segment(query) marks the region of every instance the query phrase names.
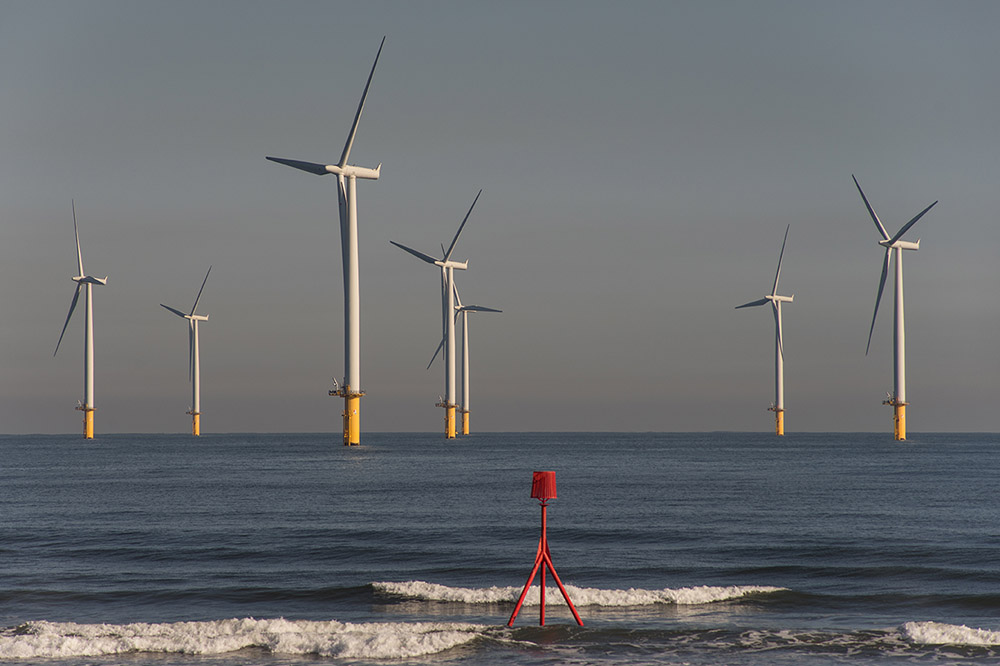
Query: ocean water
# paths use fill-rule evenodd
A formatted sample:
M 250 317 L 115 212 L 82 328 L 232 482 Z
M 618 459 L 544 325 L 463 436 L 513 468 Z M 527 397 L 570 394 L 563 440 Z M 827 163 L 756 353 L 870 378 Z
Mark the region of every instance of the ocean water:
M 76 436 L 0 436 L 0 659 L 6 663 L 170 665 L 431 663 L 464 664 L 782 664 L 1000 663 L 1000 434 L 912 434 L 906 443 L 893 442 L 890 434 L 641 433 L 486 433 L 447 442 L 440 434 L 365 434 L 359 448 L 344 448 L 332 434 L 104 435 L 90 443 Z M 537 584 L 511 629 L 505 625 L 531 569 L 539 537 L 540 509 L 529 495 L 533 470 L 556 470 L 558 497 L 548 507 L 548 538 L 554 564 L 586 626 L 578 627 L 549 578 L 545 627 L 539 627 Z

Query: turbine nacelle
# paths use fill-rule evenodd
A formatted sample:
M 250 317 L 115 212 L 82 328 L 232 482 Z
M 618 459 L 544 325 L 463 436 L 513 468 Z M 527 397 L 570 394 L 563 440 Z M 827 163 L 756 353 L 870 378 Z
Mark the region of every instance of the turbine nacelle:
M 108 280 L 108 275 L 103 279 L 91 276 L 76 276 L 71 279 L 76 282 L 80 285 L 85 284 L 89 284 L 106 285 Z
M 337 165 L 328 165 L 325 167 L 326 171 L 333 174 L 364 179 L 378 180 L 380 176 L 381 163 L 374 169 L 359 166 L 347 165 L 342 167 Z
M 468 270 L 468 259 L 464 262 L 460 262 L 449 260 L 445 261 L 434 261 L 433 263 L 443 268 L 449 268 L 463 270 Z
M 919 238 L 916 242 L 902 241 L 904 240 L 897 240 L 894 242 L 891 240 L 885 240 L 879 241 L 879 245 L 880 245 L 888 249 L 914 250 L 913 251 L 919 250 L 920 240 Z
M 793 302 L 794 296 L 766 295 L 763 298 L 737 306 L 735 309 L 741 309 L 749 307 L 753 307 L 766 305 L 770 302 L 773 306 L 783 302 L 789 303 Z

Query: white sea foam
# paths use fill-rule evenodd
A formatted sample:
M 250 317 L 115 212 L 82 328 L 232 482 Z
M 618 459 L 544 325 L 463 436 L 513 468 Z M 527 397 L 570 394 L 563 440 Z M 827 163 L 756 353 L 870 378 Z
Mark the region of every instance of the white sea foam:
M 335 621 L 291 621 L 283 619 L 247 619 L 153 624 L 139 623 L 122 625 L 65 623 L 34 621 L 0 632 L 0 660 L 109 655 L 150 652 L 208 655 L 222 654 L 252 647 L 261 648 L 276 654 L 312 655 L 364 659 L 409 658 L 437 653 L 472 641 L 486 630 L 486 626 L 458 623 L 343 623 Z
M 607 590 L 564 585 L 574 606 L 598 606 L 613 607 L 642 606 L 658 604 L 695 605 L 736 599 L 750 594 L 778 592 L 786 588 L 762 586 L 702 586 L 673 589 L 648 590 L 632 588 L 621 590 Z M 522 592 L 521 587 L 459 588 L 418 581 L 404 582 L 377 582 L 372 584 L 376 591 L 421 600 L 454 602 L 470 604 L 515 603 Z M 546 604 L 563 602 L 561 592 L 553 582 L 546 585 Z M 540 595 L 536 581 L 527 594 L 524 604 L 531 606 L 540 605 Z
M 960 645 L 987 646 L 1000 645 L 1000 632 L 986 629 L 971 628 L 963 625 L 956 625 L 934 622 L 907 622 L 902 627 L 902 632 L 907 639 L 914 643 L 940 645 Z

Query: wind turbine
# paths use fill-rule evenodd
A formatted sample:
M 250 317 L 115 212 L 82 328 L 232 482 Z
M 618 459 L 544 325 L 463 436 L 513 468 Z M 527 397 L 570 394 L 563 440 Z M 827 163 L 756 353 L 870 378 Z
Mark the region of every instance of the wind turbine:
M 480 190 L 467 213 L 447 250 L 442 247 L 443 257 L 438 259 L 391 240 L 390 243 L 428 263 L 441 267 L 443 297 L 442 307 L 446 364 L 445 371 L 445 396 L 437 405 L 446 409 L 445 430 L 446 438 L 451 439 L 456 436 L 455 418 L 456 398 L 456 377 L 455 364 L 456 360 L 455 339 L 455 318 L 453 313 L 455 309 L 453 279 L 454 269 L 467 270 L 467 262 L 458 262 L 451 259 L 456 244 L 482 191 Z
M 192 434 L 200 437 L 200 361 L 199 322 L 209 320 L 209 315 L 199 315 L 195 313 L 211 270 L 210 266 L 199 291 L 191 311 L 186 313 L 161 303 L 161 306 L 180 317 L 188 320 L 189 328 L 189 379 L 192 383 L 192 407 L 188 414 L 192 415 Z
M 376 180 L 380 177 L 381 162 L 375 169 L 350 165 L 348 161 L 372 79 L 385 39 L 383 37 L 355 115 L 354 121 L 339 161 L 334 166 L 272 157 L 266 159 L 318 175 L 335 174 L 337 178 L 344 282 L 345 360 L 345 374 L 343 383 L 328 393 L 345 399 L 345 408 L 342 414 L 344 444 L 350 446 L 360 444 L 360 398 L 366 394 L 360 387 L 360 312 L 356 184 L 358 178 Z
M 907 404 L 905 385 L 905 339 L 902 273 L 902 250 L 919 250 L 919 239 L 915 242 L 902 241 L 901 237 L 926 213 L 939 201 L 933 202 L 904 225 L 894 236 L 890 237 L 869 202 L 856 178 L 851 175 L 871 217 L 882 238 L 878 243 L 885 248 L 885 252 L 875 306 L 866 351 L 866 356 L 869 350 L 880 301 L 887 276 L 891 254 L 895 254 L 895 295 L 894 302 L 895 314 L 894 337 L 894 391 L 883 403 L 894 407 L 894 440 L 901 441 L 906 439 L 906 421 L 905 408 Z
M 777 288 L 780 275 L 781 264 L 790 225 L 787 225 L 779 257 L 778 265 L 771 294 L 759 300 L 754 301 L 735 307 L 738 309 L 771 304 L 775 320 L 775 400 L 769 411 L 775 411 L 775 427 L 776 435 L 784 436 L 784 419 L 783 352 L 783 346 L 781 308 L 783 302 L 792 303 L 794 296 L 782 296 L 777 294 Z
M 462 317 L 462 347 L 463 353 L 462 400 L 461 404 L 462 424 L 462 435 L 469 435 L 470 404 L 470 362 L 468 316 L 469 312 L 491 312 L 498 313 L 502 310 L 476 305 L 463 305 L 456 285 L 454 289 L 456 303 L 455 307 L 456 315 Z
M 106 285 L 108 277 L 102 279 L 87 275 L 84 271 L 75 211 L 75 200 L 72 204 L 78 263 L 78 275 L 71 278 L 77 285 L 69 310 L 53 356 L 57 354 L 60 345 L 79 298 L 81 290 L 85 290 L 84 381 L 84 400 L 76 408 L 84 413 L 84 435 L 86 439 L 94 439 L 94 422 L 93 413 L 96 409 L 94 397 L 94 359 L 92 291 L 93 285 Z

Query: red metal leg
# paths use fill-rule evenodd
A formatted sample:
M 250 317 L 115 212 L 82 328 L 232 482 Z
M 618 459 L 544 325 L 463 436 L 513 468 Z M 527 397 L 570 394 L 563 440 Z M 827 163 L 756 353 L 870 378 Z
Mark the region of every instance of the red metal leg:
M 540 626 L 544 626 L 545 622 L 545 575 L 546 567 L 544 559 L 540 570 L 540 613 L 539 620 Z
M 546 552 L 543 557 L 566 602 L 579 626 L 583 626 L 583 623 L 556 571 L 548 552 Z
M 512 626 L 513 623 L 522 605 L 528 591 L 532 583 L 543 560 L 541 551 L 539 551 L 535 561 L 534 567 L 524 587 L 513 612 L 508 622 L 508 626 Z

